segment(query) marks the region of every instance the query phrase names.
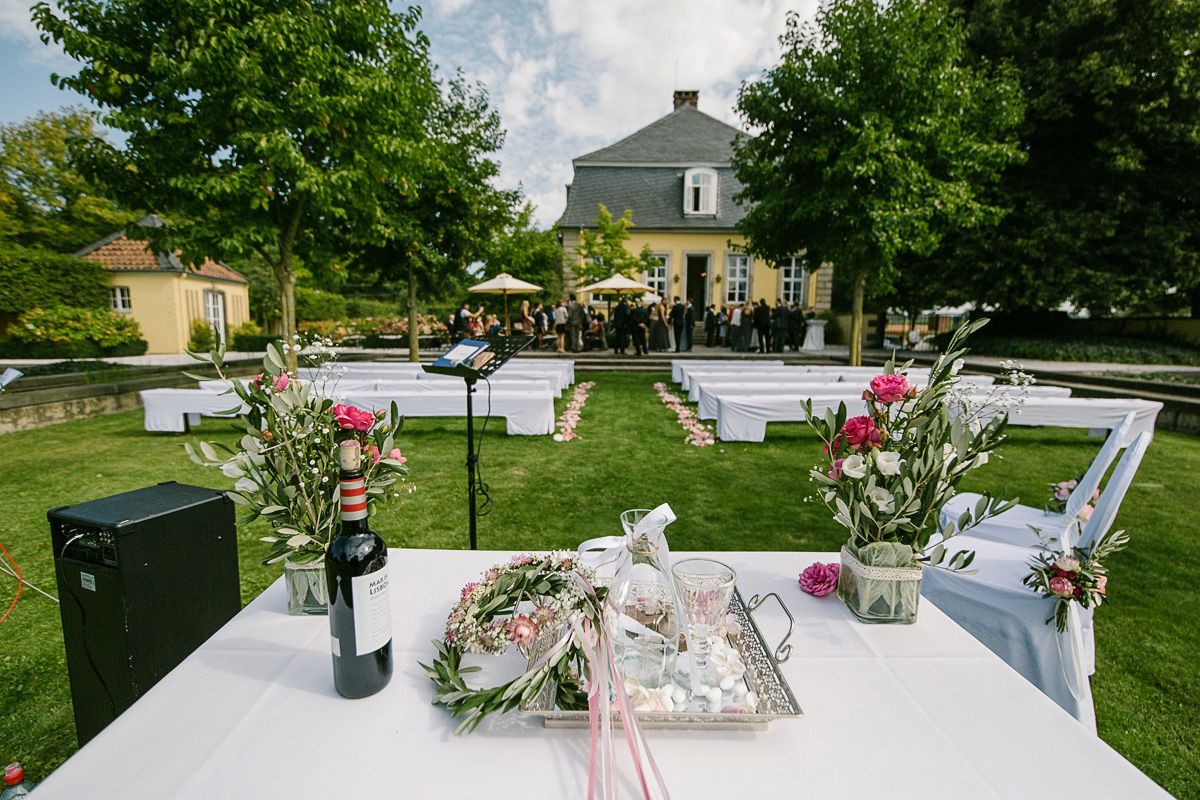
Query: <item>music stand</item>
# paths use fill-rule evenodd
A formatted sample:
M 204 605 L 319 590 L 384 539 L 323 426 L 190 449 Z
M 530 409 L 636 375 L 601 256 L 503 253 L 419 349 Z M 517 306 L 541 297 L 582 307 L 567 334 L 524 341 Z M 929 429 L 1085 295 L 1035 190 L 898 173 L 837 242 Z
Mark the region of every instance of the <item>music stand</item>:
M 477 519 L 476 494 L 478 451 L 475 441 L 473 415 L 473 397 L 476 381 L 488 378 L 516 355 L 536 341 L 534 336 L 493 336 L 480 339 L 463 339 L 432 364 L 424 365 L 423 370 L 428 373 L 463 377 L 466 387 L 467 433 L 468 442 L 466 463 L 468 474 L 469 520 L 469 548 L 475 551 L 477 544 Z M 470 360 L 474 361 L 485 353 L 492 353 L 491 358 L 476 368 L 462 360 L 452 360 L 447 357 L 462 345 L 474 345 Z

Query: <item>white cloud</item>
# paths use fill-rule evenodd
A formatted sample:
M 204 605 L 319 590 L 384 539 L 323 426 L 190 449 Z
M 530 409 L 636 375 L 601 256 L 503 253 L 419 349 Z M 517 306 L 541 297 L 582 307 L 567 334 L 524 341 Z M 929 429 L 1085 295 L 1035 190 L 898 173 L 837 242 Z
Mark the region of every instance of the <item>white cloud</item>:
M 570 159 L 616 141 L 669 112 L 674 89 L 700 90 L 700 109 L 731 124 L 739 124 L 733 106 L 741 81 L 753 78 L 779 59 L 778 39 L 790 9 L 811 17 L 818 0 L 608 0 L 602 3 L 581 3 L 576 0 L 529 0 L 484 6 L 457 0 L 441 0 L 432 6 L 425 27 L 431 38 L 435 58 L 449 70 L 461 66 L 468 76 L 485 83 L 508 131 L 501 177 L 512 186 L 519 181 L 539 207 L 538 221 L 548 225 L 561 214 L 565 199 L 563 185 L 571 179 Z

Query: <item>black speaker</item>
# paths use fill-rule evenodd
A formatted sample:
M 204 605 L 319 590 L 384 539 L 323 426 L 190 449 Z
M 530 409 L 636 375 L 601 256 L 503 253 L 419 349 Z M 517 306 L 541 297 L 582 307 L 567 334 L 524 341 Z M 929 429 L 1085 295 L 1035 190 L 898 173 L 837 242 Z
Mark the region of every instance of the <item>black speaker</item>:
M 225 494 L 209 489 L 171 482 L 49 511 L 65 647 L 79 745 L 90 740 L 240 611 L 240 590 L 233 504 Z

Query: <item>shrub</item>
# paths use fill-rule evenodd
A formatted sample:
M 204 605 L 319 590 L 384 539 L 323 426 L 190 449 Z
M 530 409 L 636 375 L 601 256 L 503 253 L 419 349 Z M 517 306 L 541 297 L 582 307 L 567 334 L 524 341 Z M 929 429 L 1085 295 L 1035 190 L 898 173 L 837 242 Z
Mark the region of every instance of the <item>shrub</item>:
M 232 337 L 231 350 L 237 352 L 249 353 L 250 352 L 264 352 L 269 344 L 278 340 L 278 336 L 262 334 L 258 335 L 244 334 L 235 332 Z
M 147 345 L 141 338 L 141 331 L 136 321 L 129 317 L 109 310 L 60 307 L 45 309 L 33 309 L 22 314 L 10 330 L 8 338 L 0 345 L 0 350 L 10 357 L 64 357 L 68 358 L 125 355 L 137 355 L 145 352 Z
M 197 353 L 205 353 L 211 351 L 215 338 L 213 326 L 206 320 L 200 318 L 192 320 L 190 327 L 189 349 Z
M 1065 337 L 1055 338 L 1003 337 L 992 336 L 972 338 L 971 352 L 976 354 L 1018 359 L 1034 359 L 1052 361 L 1076 361 L 1110 363 L 1200 365 L 1200 350 L 1149 340 L 1130 338 L 1100 338 L 1078 339 Z M 945 340 L 945 335 L 940 335 L 936 341 L 940 343 Z
M 297 287 L 295 291 L 296 315 L 297 320 L 306 321 L 333 320 L 346 318 L 347 314 L 347 304 L 345 298 L 338 294 L 305 287 Z
M 372 298 L 350 297 L 346 299 L 346 315 L 350 318 L 393 316 L 397 314 L 399 310 L 398 302 L 381 300 Z
M 252 320 L 249 320 L 236 327 L 231 331 L 231 336 L 263 336 L 264 332 L 261 326 Z
M 33 308 L 67 307 L 105 309 L 110 306 L 109 275 L 98 263 L 36 248 L 2 245 L 0 249 L 0 313 L 21 313 Z

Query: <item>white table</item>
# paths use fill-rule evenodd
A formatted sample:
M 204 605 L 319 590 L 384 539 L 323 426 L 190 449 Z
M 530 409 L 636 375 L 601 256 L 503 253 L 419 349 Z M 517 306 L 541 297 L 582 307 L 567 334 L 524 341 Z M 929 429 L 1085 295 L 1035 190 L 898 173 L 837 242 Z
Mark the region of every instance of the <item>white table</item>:
M 1013 426 L 1047 426 L 1106 430 L 1117 427 L 1129 411 L 1137 412 L 1135 423 L 1128 437 L 1130 441 L 1140 432 L 1153 431 L 1155 419 L 1163 404 L 1155 401 L 1044 396 L 1035 391 L 1019 409 L 1012 409 L 1008 423 Z M 805 418 L 802 403 L 809 395 L 798 392 L 790 394 L 762 395 L 720 394 L 717 399 L 717 436 L 724 441 L 762 442 L 768 422 L 803 422 Z M 832 396 L 812 396 L 815 413 L 823 415 L 827 407 L 836 410 L 839 402 L 846 402 L 849 416 L 864 414 L 866 407 L 861 398 L 852 395 Z M 1042 387 L 1052 392 L 1062 390 L 1056 387 Z
M 466 391 L 464 385 L 454 388 L 428 382 L 427 388 L 380 391 L 352 391 L 344 394 L 345 402 L 369 410 L 387 409 L 393 401 L 397 403 L 400 414 L 406 417 L 464 417 L 466 413 Z M 522 390 L 497 388 L 490 391 L 491 416 L 505 418 L 508 435 L 547 435 L 555 432 L 554 394 L 548 390 Z M 477 391 L 474 398 L 473 410 L 477 426 L 488 412 L 489 393 L 486 386 Z
M 186 431 L 189 423 L 194 425 L 199 423 L 201 415 L 229 417 L 235 414 L 225 413 L 239 406 L 242 413 L 247 410 L 236 395 L 196 389 L 161 388 L 144 390 L 139 393 L 144 409 L 144 430 L 154 432 L 171 432 L 180 433 Z
M 341 700 L 333 690 L 326 618 L 287 616 L 285 594 L 278 581 L 118 719 L 47 778 L 37 789 L 39 800 L 105 797 L 205 800 L 212 798 L 572 798 L 585 797 L 587 731 L 543 729 L 537 721 L 512 714 L 490 720 L 468 737 L 453 737 L 454 723 L 442 708 L 431 705 L 431 685 L 416 661 L 427 661 L 462 585 L 510 554 L 490 552 L 393 550 L 391 555 L 395 674 L 389 686 L 368 700 Z M 713 554 L 738 569 L 742 594 L 777 590 L 797 618 L 794 653 L 782 669 L 806 715 L 773 723 L 768 732 L 647 732 L 653 752 L 674 798 L 977 798 L 1085 797 L 1090 800 L 1166 798 L 1166 793 L 925 600 L 913 626 L 867 626 L 856 623 L 834 597 L 813 598 L 800 592 L 795 575 L 814 560 L 835 561 L 833 553 L 729 553 Z M 756 617 L 767 639 L 776 640 L 786 628 L 781 612 L 769 602 Z M 634 797 L 627 782 L 620 796 Z

